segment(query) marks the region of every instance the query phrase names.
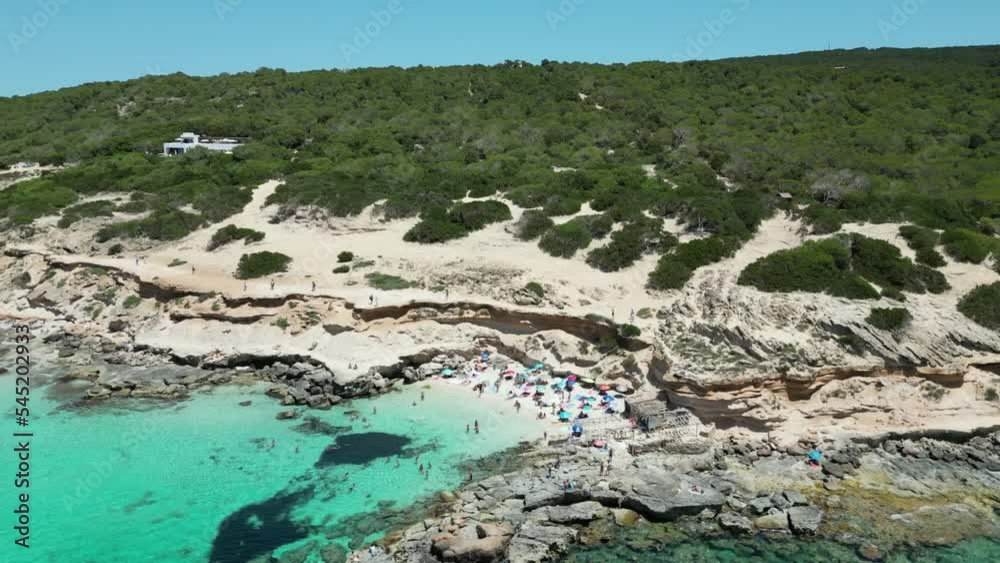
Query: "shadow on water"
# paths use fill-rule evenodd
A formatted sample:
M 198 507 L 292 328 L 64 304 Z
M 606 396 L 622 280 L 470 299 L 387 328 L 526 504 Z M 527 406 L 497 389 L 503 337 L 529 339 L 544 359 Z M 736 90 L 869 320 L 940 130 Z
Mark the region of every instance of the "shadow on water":
M 325 449 L 315 464 L 318 468 L 344 464 L 363 465 L 375 460 L 404 454 L 411 440 L 404 436 L 379 432 L 370 432 L 366 433 L 350 434 L 337 437 L 335 443 Z
M 334 425 L 314 416 L 306 416 L 302 422 L 291 429 L 305 435 L 315 435 L 336 436 L 350 431 L 353 426 L 340 426 Z
M 283 491 L 262 502 L 246 505 L 230 515 L 220 524 L 217 535 L 213 541 L 209 561 L 213 563 L 243 563 L 268 553 L 284 545 L 304 539 L 310 532 L 306 527 L 296 523 L 291 519 L 291 512 L 296 506 L 309 500 L 313 494 L 313 488 L 309 487 L 295 492 Z

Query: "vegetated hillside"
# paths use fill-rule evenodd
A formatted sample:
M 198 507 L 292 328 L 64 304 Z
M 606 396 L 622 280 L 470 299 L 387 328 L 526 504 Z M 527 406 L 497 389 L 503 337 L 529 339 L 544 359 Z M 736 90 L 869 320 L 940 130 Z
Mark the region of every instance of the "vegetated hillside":
M 456 199 L 504 194 L 512 203 L 552 216 L 574 214 L 586 201 L 612 221 L 632 227 L 613 249 L 589 258 L 594 267 L 610 270 L 625 268 L 646 251 L 665 254 L 651 287 L 682 285 L 694 268 L 732 253 L 776 207 L 803 214 L 817 232 L 835 232 L 843 221 L 904 220 L 932 228 L 964 229 L 992 236 L 1000 220 L 1000 46 L 971 48 L 833 51 L 786 56 L 672 64 L 655 62 L 618 65 L 543 62 L 540 66 L 514 61 L 502 65 L 287 73 L 277 69 L 199 79 L 176 74 L 115 83 L 99 83 L 23 97 L 0 99 L 0 166 L 22 161 L 83 164 L 0 192 L 0 231 L 73 206 L 81 194 L 115 190 L 133 193 L 123 210 L 148 212 L 146 217 L 103 229 L 99 239 L 133 236 L 173 239 L 203 225 L 224 220 L 250 199 L 246 187 L 275 176 L 288 179 L 270 201 L 290 207 L 315 204 L 337 215 L 355 214 L 382 198 L 385 218 L 423 216 L 410 239 L 430 243 L 459 237 L 505 215 L 502 209 L 475 209 L 482 219 L 453 206 Z M 188 130 L 208 135 L 249 137 L 252 141 L 231 157 L 196 153 L 168 160 L 157 156 L 162 142 Z M 654 217 L 678 217 L 687 228 L 723 238 L 718 244 L 695 248 L 647 241 L 644 210 Z M 86 213 L 107 215 L 107 206 L 67 210 L 67 226 Z M 567 234 L 548 226 L 547 246 Z M 657 164 L 656 176 L 648 177 L 641 165 Z M 563 244 L 553 254 L 573 255 Z M 552 166 L 577 169 L 557 173 Z

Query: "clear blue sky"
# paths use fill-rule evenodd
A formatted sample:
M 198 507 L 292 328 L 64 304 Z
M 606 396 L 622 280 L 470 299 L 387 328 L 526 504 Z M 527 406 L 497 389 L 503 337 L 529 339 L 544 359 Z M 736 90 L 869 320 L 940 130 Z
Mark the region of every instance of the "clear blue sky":
M 202 75 L 255 69 L 264 66 L 296 70 L 398 65 L 492 64 L 507 59 L 609 62 L 700 59 L 795 52 L 827 48 L 940 46 L 1000 43 L 1000 1 L 994 0 L 1 0 L 0 30 L 5 38 L 0 48 L 0 96 L 30 93 L 99 80 L 117 80 L 158 73 L 180 72 Z

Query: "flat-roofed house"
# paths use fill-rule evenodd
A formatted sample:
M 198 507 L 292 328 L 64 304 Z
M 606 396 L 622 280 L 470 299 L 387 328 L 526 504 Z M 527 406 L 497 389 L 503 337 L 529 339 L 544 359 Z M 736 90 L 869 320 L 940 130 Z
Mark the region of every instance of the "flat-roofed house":
M 173 156 L 182 154 L 199 147 L 209 150 L 227 153 L 231 153 L 236 148 L 242 144 L 239 140 L 225 138 L 221 139 L 212 139 L 189 132 L 185 132 L 173 142 L 164 143 L 163 148 L 163 156 Z

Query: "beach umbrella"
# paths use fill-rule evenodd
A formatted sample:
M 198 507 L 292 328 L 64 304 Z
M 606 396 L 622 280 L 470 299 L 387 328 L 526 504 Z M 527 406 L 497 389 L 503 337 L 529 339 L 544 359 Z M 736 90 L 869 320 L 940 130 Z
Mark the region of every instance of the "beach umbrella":
M 621 385 L 616 386 L 615 390 L 620 393 L 626 393 L 629 389 L 624 385 L 619 384 Z
M 537 363 L 534 365 L 534 369 L 538 370 L 543 368 L 544 366 L 545 365 L 541 363 Z
M 822 453 L 816 450 L 813 450 L 809 452 L 808 456 L 811 460 L 815 461 L 819 461 L 822 456 Z
M 490 356 L 489 352 L 482 352 L 480 356 L 481 359 L 483 360 L 487 360 Z
M 592 378 L 586 377 L 579 377 L 578 380 L 579 382 L 590 385 L 594 385 L 596 381 Z
M 570 374 L 566 379 L 566 381 L 571 382 L 575 381 L 577 380 L 577 376 L 573 374 Z
M 573 433 L 577 433 L 578 434 L 583 432 L 583 427 L 580 425 L 573 425 L 571 429 Z
M 572 415 L 568 412 L 564 411 L 560 411 L 557 417 L 561 420 L 568 420 L 571 416 Z
M 593 445 L 595 447 L 602 448 L 606 446 L 607 444 L 608 443 L 604 440 L 594 440 Z
M 595 397 L 591 396 L 586 396 L 581 399 L 588 402 L 593 402 L 597 400 Z
M 454 372 L 453 370 L 449 368 L 445 368 L 441 372 L 443 376 L 448 377 L 452 376 Z
M 607 391 L 611 389 L 611 387 L 610 386 L 606 384 L 603 384 L 599 386 L 599 390 L 602 391 Z
M 583 411 L 589 411 L 592 409 L 591 405 L 587 404 L 585 404 L 582 408 Z

